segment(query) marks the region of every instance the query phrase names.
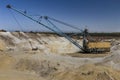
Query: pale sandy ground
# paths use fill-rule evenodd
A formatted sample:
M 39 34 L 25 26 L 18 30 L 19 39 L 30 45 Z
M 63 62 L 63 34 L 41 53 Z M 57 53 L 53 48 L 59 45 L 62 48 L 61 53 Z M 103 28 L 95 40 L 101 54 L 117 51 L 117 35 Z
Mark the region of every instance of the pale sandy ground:
M 112 54 L 109 56 L 104 57 L 100 58 L 78 58 L 66 56 L 56 55 L 58 54 L 53 54 L 39 53 L 38 51 L 36 52 L 5 52 L 0 54 L 0 80 L 69 80 L 91 80 L 119 80 L 120 78 L 119 74 L 120 74 L 119 69 L 120 71 L 120 55 L 117 51 L 115 55 L 113 54 Z
M 63 38 L 56 36 L 47 36 L 42 34 L 37 34 L 38 37 L 36 37 L 36 34 L 20 33 L 7 33 L 3 32 L 5 33 L 0 33 L 0 80 L 120 80 L 120 44 L 119 46 L 120 41 L 119 40 L 112 43 L 111 52 L 107 54 L 100 56 L 102 55 L 97 54 L 97 57 L 94 53 L 93 55 L 89 54 L 84 56 L 83 54 L 78 56 L 79 57 L 70 57 L 72 56 L 67 54 L 70 53 L 74 53 L 78 51 L 78 49 L 70 43 Z M 33 52 L 32 49 L 35 49 Z M 67 55 L 64 54 L 66 53 Z M 31 41 L 31 45 L 30 43 Z

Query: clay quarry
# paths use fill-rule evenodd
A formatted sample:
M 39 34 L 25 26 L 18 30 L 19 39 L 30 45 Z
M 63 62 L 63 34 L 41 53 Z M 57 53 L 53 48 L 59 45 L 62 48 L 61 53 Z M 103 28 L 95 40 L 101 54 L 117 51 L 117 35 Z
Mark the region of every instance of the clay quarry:
M 80 49 L 79 49 L 63 37 L 55 34 L 36 33 L 22 32 L 0 32 L 0 80 L 120 80 L 120 44 L 120 40 L 118 39 L 106 39 L 111 41 L 111 45 L 110 52 L 105 53 L 91 54 L 86 54 L 80 53 Z M 78 39 L 79 44 L 82 44 L 82 40 Z

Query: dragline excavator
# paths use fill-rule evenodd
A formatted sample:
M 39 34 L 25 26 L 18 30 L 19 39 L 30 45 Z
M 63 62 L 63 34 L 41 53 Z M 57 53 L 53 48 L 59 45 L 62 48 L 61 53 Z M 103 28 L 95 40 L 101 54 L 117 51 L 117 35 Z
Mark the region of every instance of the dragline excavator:
M 109 52 L 110 50 L 110 46 L 111 48 L 110 42 L 100 41 L 91 40 L 89 36 L 90 36 L 88 32 L 88 29 L 82 30 L 77 27 L 71 25 L 61 21 L 55 19 L 47 16 L 42 16 L 47 22 L 53 26 L 53 28 L 50 27 L 42 23 L 41 21 L 37 20 L 30 16 L 25 13 L 18 10 L 9 5 L 6 6 L 6 7 L 15 11 L 19 13 L 33 21 L 37 23 L 50 30 L 64 37 L 77 47 L 81 50 L 86 53 L 95 52 Z M 74 40 L 69 36 L 66 34 L 54 24 L 53 23 L 52 21 L 54 21 L 62 24 L 75 29 L 80 30 L 81 33 L 83 37 L 83 44 L 81 47 L 81 44 L 80 46 L 78 42 Z

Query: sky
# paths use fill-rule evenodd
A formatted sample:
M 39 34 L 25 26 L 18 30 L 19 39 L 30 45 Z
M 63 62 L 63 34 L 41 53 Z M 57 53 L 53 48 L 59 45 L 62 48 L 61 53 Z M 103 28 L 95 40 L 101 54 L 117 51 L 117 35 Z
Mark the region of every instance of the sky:
M 49 31 L 49 30 L 38 24 L 30 20 L 18 13 L 12 10 L 7 9 L 6 6 L 7 4 L 11 4 L 12 6 L 18 10 L 23 11 L 27 11 L 27 15 L 35 15 L 48 16 L 56 19 L 73 25 L 76 26 L 81 29 L 88 28 L 90 32 L 120 32 L 120 0 L 0 0 L 0 29 L 3 29 L 11 31 L 17 30 L 22 31 Z M 79 31 L 63 25 L 53 22 L 55 25 L 63 31 L 72 31 L 70 32 Z M 46 25 L 52 27 L 52 26 L 43 20 L 42 22 Z M 38 17 L 32 16 L 34 18 L 38 20 Z

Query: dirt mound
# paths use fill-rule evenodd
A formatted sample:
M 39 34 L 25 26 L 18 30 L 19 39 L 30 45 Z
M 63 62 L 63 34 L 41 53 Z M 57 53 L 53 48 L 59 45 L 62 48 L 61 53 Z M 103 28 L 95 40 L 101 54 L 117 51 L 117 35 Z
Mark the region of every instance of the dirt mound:
M 63 37 L 57 36 L 59 35 L 48 34 L 32 33 L 16 32 L 0 32 L 0 43 L 0 50 L 4 48 L 2 48 L 3 44 L 2 43 L 6 44 L 5 45 L 5 48 L 8 50 L 22 50 L 26 51 L 31 50 L 38 50 L 40 51 L 50 53 L 48 52 L 55 53 L 72 53 L 80 51 L 79 49 Z M 81 44 L 82 44 L 80 40 L 79 42 Z M 5 41 L 3 42 L 1 42 L 1 41 Z
M 116 50 L 118 51 L 114 51 L 114 53 L 110 54 L 112 55 L 106 56 L 103 60 L 103 62 L 110 62 L 111 61 L 115 63 L 115 64 L 120 63 L 120 50 Z

